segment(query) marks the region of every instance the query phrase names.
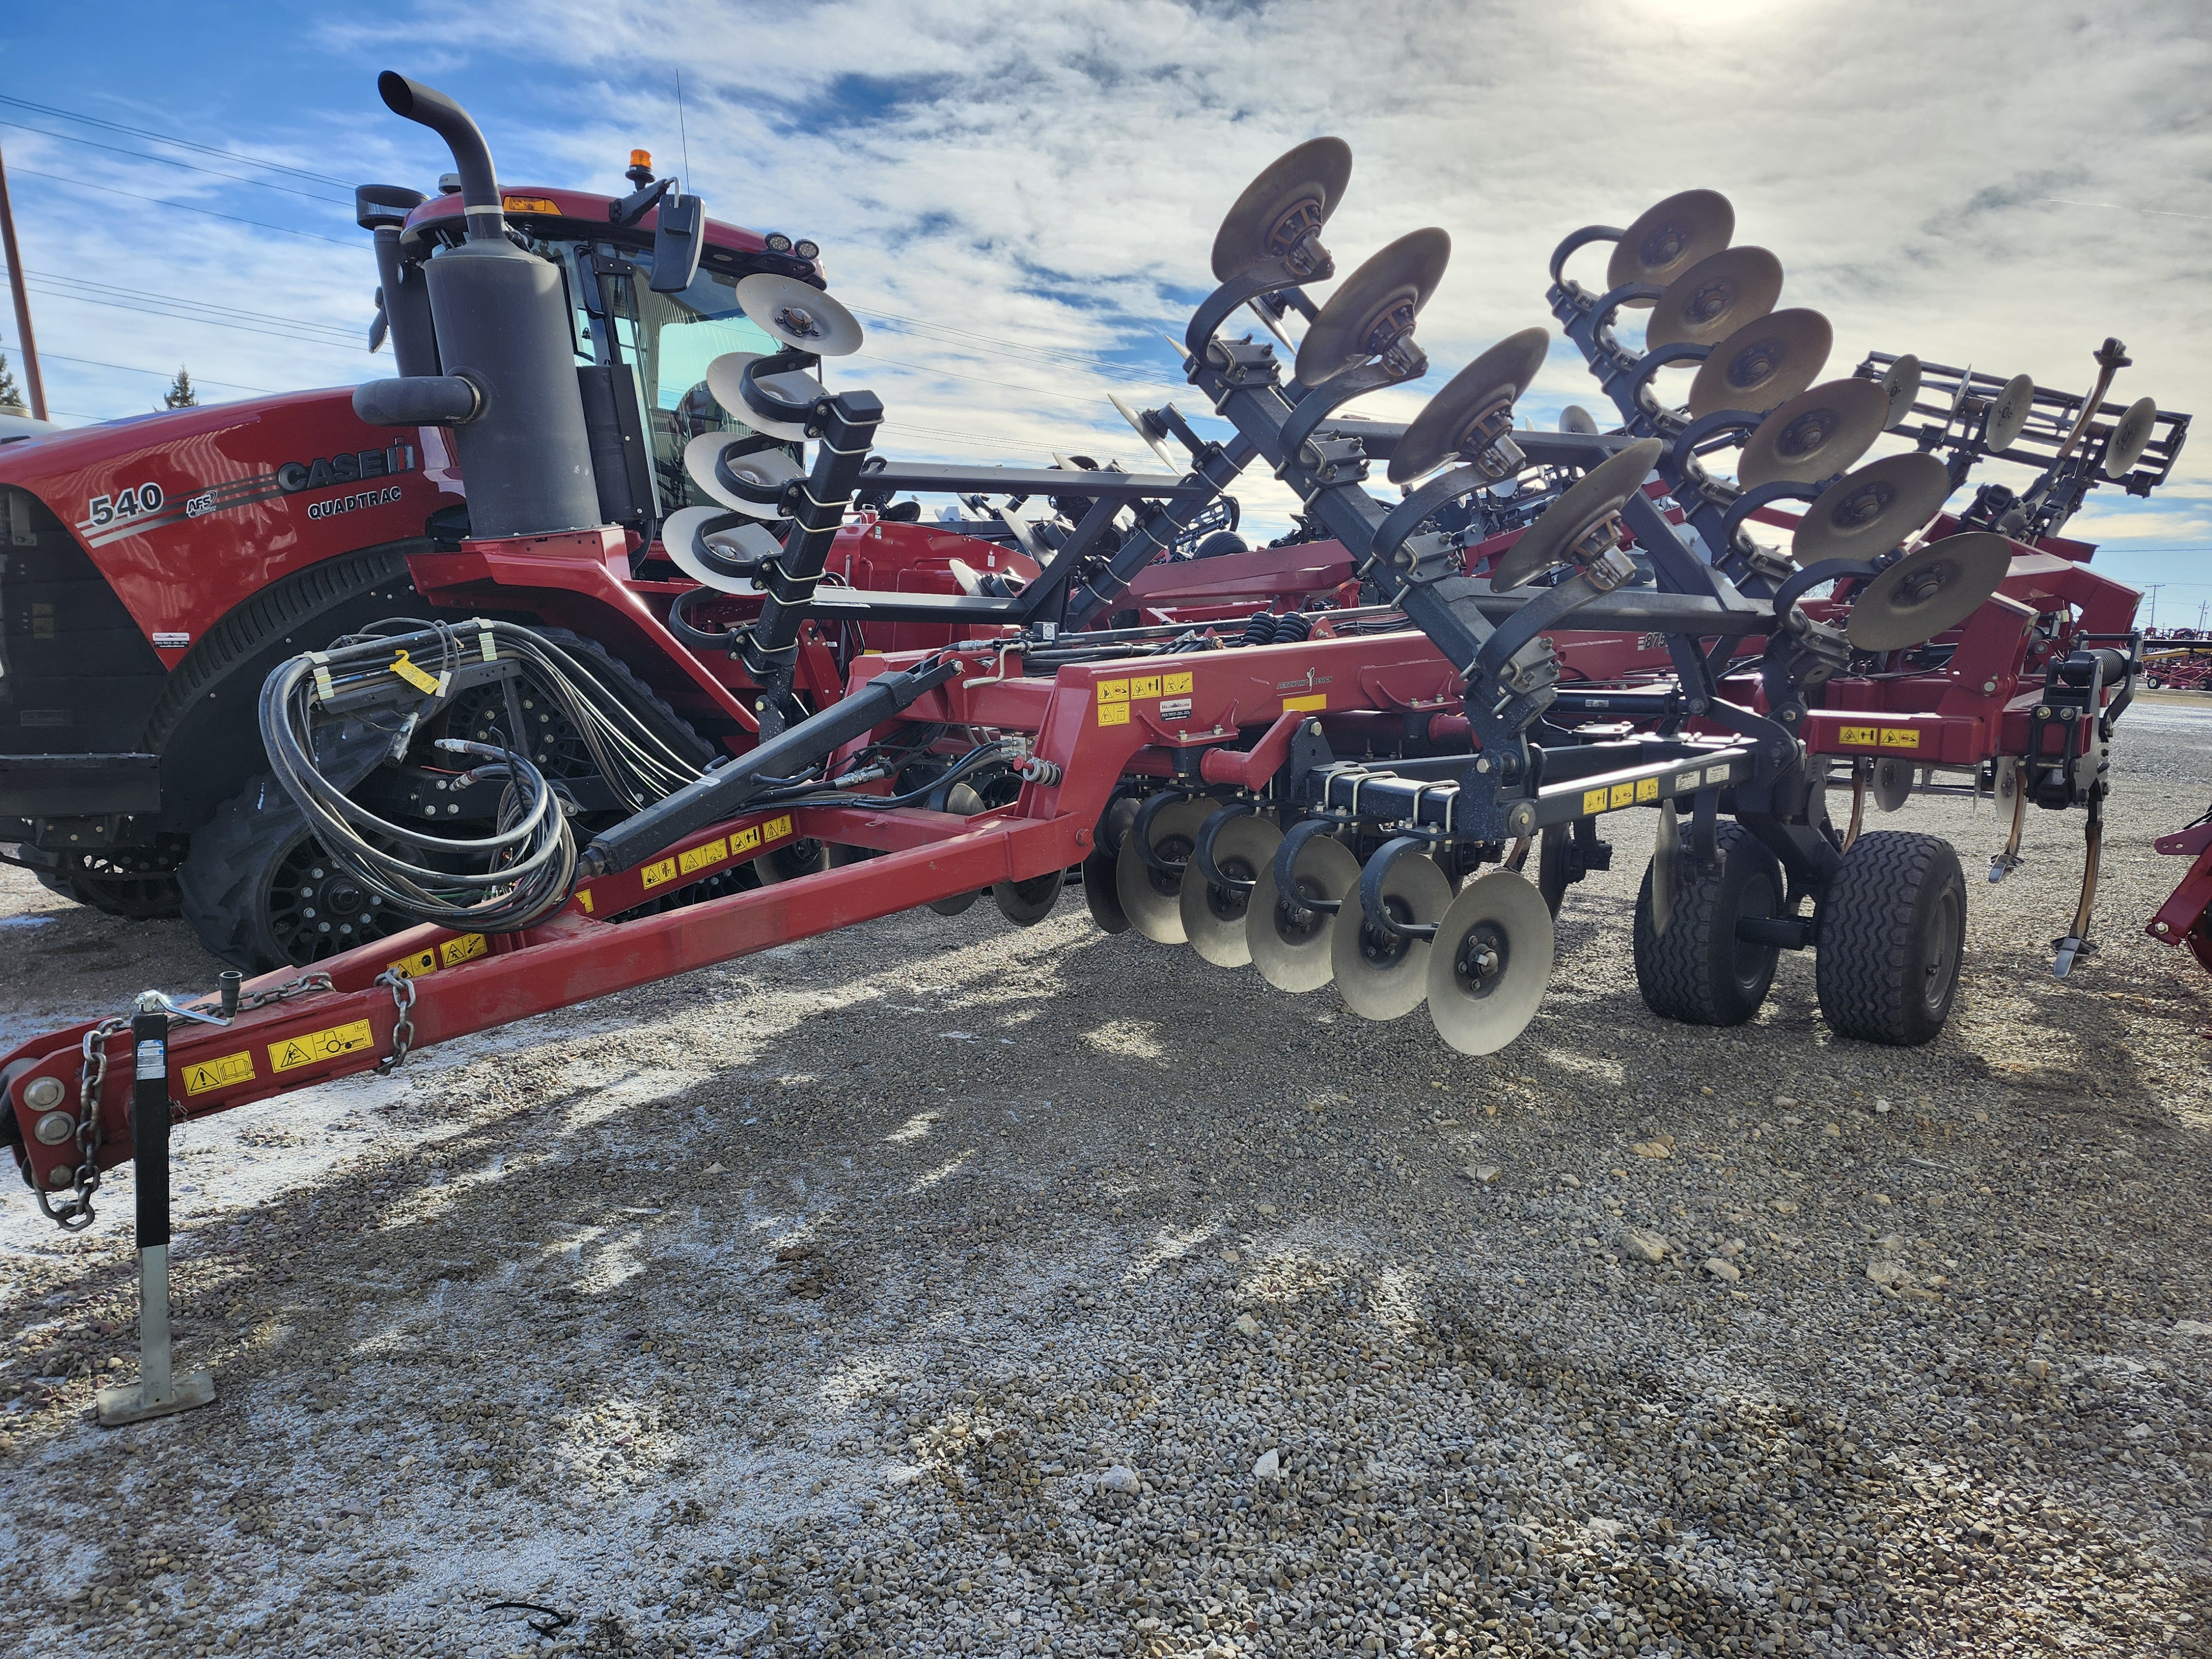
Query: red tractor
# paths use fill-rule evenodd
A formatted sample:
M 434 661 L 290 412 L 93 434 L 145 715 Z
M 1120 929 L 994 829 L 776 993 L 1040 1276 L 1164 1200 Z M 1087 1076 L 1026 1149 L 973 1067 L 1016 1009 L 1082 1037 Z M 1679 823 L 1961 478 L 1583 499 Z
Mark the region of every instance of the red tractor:
M 613 526 L 601 559 L 501 565 L 461 551 L 472 514 L 447 429 L 370 426 L 355 410 L 350 386 L 307 391 L 140 417 L 0 443 L 0 521 L 6 532 L 0 659 L 0 836 L 49 888 L 118 916 L 185 915 L 211 951 L 249 971 L 318 959 L 405 926 L 327 861 L 270 777 L 254 714 L 258 693 L 275 665 L 383 618 L 440 610 L 526 619 L 573 633 L 571 650 L 656 714 L 668 739 L 700 759 L 749 745 L 760 720 L 743 666 L 682 649 L 666 626 L 672 599 L 694 585 L 661 560 L 657 528 L 671 514 L 706 501 L 683 465 L 688 443 L 736 425 L 706 390 L 707 365 L 730 352 L 775 349 L 734 301 L 735 284 L 756 272 L 824 285 L 816 245 L 712 221 L 633 152 L 627 198 L 529 185 L 499 193 L 507 230 L 564 289 L 599 497 L 590 519 Z M 435 373 L 439 360 L 422 273 L 431 258 L 464 246 L 464 179 L 454 173 L 434 197 L 388 185 L 358 191 L 358 222 L 374 235 L 383 283 L 372 343 L 390 334 L 403 374 Z M 919 526 L 912 504 L 842 537 L 831 577 L 865 588 L 957 596 L 963 582 L 1022 581 L 1036 567 L 997 521 L 970 520 L 963 535 Z M 365 744 L 350 763 L 381 807 L 466 832 L 490 809 L 438 767 L 376 767 L 383 745 Z M 854 627 L 806 631 L 792 695 L 809 704 L 836 697 L 862 638 Z M 579 735 L 539 708 L 541 760 L 587 812 L 613 806 Z M 944 628 L 889 624 L 878 646 L 934 644 Z M 441 718 L 458 732 L 484 712 L 463 705 Z

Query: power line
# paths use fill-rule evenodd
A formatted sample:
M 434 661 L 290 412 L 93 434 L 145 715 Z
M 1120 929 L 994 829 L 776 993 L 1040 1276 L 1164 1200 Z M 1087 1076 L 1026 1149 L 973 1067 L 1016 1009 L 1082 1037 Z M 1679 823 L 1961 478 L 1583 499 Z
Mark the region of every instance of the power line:
M 83 303 L 122 309 L 179 320 L 215 322 L 217 318 L 240 318 L 251 323 L 275 323 L 283 331 L 253 328 L 246 330 L 309 343 L 352 346 L 360 343 L 357 333 L 342 325 L 214 305 L 181 296 L 173 296 L 131 287 L 95 283 L 25 267 L 24 275 L 33 281 L 34 291 Z M 182 310 L 155 309 L 143 301 L 164 307 L 185 307 Z
M 262 321 L 327 331 L 351 337 L 351 331 L 338 325 L 274 313 L 264 313 L 229 306 L 217 306 L 186 296 L 170 295 L 131 285 L 112 284 L 24 267 L 25 276 L 132 298 L 155 300 Z M 5 267 L 0 265 L 0 276 L 7 274 Z
M 177 158 L 157 155 L 59 133 L 0 118 L 0 125 L 41 135 L 74 147 L 96 149 L 137 160 L 157 162 L 202 173 L 345 207 L 352 207 L 351 201 L 203 167 Z
M 344 188 L 351 188 L 349 181 L 151 130 L 137 127 L 6 94 L 0 94 L 0 103 L 172 145 L 216 157 L 279 172 Z
M 169 372 L 82 358 L 42 349 L 39 355 L 41 360 L 65 361 L 89 366 L 168 378 Z M 203 376 L 195 380 L 195 384 L 226 387 L 252 392 L 274 395 L 274 389 L 229 382 Z
M 191 212 L 243 225 L 351 248 L 360 248 L 362 242 L 325 236 L 317 234 L 251 220 L 184 204 L 175 203 L 62 175 L 18 167 L 10 169 L 11 173 L 40 178 L 178 210 Z

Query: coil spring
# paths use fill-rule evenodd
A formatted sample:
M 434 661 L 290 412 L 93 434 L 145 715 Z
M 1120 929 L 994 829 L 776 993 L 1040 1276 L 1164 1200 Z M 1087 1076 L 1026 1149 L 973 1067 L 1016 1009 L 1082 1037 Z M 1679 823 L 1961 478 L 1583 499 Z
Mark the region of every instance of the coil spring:
M 1264 609 L 1255 613 L 1245 624 L 1243 636 L 1243 643 L 1249 646 L 1258 646 L 1271 643 L 1274 637 L 1275 616 L 1271 611 Z

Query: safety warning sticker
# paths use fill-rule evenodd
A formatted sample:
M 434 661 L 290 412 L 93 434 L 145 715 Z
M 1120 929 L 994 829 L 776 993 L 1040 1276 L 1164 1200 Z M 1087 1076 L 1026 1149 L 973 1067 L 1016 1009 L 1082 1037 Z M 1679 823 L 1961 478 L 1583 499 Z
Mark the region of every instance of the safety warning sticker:
M 1844 745 L 1917 750 L 1920 746 L 1921 734 L 1917 728 L 1880 727 L 1870 726 L 1844 726 L 1838 728 L 1838 741 Z
M 195 1062 L 185 1066 L 183 1075 L 187 1096 L 194 1096 L 254 1080 L 255 1070 L 251 1051 L 243 1051 L 206 1061 Z
M 645 865 L 641 871 L 641 884 L 647 890 L 676 879 L 678 873 L 677 860 L 672 857 Z
M 682 873 L 688 874 L 725 860 L 729 855 L 729 847 L 726 839 L 719 838 L 681 853 L 678 855 L 678 868 Z
M 1284 698 L 1281 705 L 1283 712 L 1287 713 L 1325 710 L 1328 704 L 1327 693 L 1317 693 L 1313 695 Z
M 772 842 L 789 837 L 793 832 L 793 819 L 787 814 L 766 821 L 760 826 L 763 842 Z
M 273 1071 L 279 1072 L 325 1061 L 374 1047 L 374 1040 L 370 1023 L 361 1019 L 268 1045 Z

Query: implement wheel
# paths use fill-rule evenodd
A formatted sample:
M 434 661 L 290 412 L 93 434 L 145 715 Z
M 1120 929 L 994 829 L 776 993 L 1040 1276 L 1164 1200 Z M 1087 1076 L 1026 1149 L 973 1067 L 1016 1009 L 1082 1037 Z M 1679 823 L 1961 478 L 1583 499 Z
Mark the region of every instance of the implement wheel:
M 1819 1000 L 1826 1022 L 1839 1035 L 1894 1047 L 1929 1042 L 1942 1030 L 1955 994 L 1966 919 L 1966 891 L 1957 855 L 1950 844 L 1939 837 L 1914 832 L 1885 831 L 1864 835 L 1851 847 L 1820 906 L 1816 971 Z
M 1717 860 L 1701 870 L 1685 860 L 1680 863 L 1666 927 L 1660 929 L 1654 893 L 1656 860 L 1646 870 L 1633 915 L 1633 956 L 1638 989 L 1648 1006 L 1661 1017 L 1701 1026 L 1734 1026 L 1751 1019 L 1769 994 L 1779 947 L 1738 939 L 1735 923 L 1741 917 L 1771 918 L 1781 913 L 1785 883 L 1774 854 L 1739 823 L 1725 822 L 1716 828 Z

